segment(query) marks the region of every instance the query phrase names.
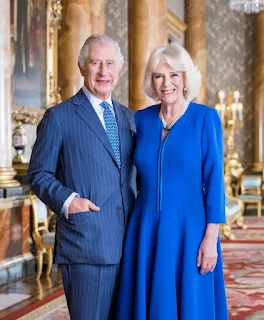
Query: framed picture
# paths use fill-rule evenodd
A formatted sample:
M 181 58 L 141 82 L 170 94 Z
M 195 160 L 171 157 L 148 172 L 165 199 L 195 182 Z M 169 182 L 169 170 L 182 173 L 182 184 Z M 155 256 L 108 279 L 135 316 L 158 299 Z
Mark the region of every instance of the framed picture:
M 13 121 L 18 122 L 34 124 L 39 122 L 44 113 L 45 109 L 59 102 L 60 98 L 57 79 L 58 75 L 57 64 L 57 40 L 58 30 L 61 18 L 61 0 L 10 0 L 11 26 L 12 70 L 13 113 L 12 111 Z

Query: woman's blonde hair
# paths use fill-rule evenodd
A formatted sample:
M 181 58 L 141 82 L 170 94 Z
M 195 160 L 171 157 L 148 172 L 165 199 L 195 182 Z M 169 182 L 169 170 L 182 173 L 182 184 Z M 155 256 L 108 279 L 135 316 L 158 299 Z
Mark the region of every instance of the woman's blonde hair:
M 172 41 L 168 46 L 160 46 L 155 49 L 152 53 L 149 59 L 145 70 L 143 84 L 143 89 L 146 95 L 155 100 L 159 100 L 154 89 L 152 80 L 152 76 L 161 61 L 165 61 L 173 70 L 184 72 L 184 83 L 185 89 L 183 93 L 185 98 L 190 101 L 198 95 L 201 87 L 201 76 L 200 72 L 193 62 L 188 52 L 180 45 Z

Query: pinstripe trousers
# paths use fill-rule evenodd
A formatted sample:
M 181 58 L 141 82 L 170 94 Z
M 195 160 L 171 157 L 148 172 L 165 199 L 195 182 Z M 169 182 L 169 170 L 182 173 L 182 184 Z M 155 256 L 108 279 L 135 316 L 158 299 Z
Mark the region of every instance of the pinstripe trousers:
M 69 311 L 70 312 L 71 320 L 110 320 L 114 319 L 116 301 L 119 264 L 113 265 L 98 265 L 76 264 L 62 264 L 62 273 L 65 293 Z

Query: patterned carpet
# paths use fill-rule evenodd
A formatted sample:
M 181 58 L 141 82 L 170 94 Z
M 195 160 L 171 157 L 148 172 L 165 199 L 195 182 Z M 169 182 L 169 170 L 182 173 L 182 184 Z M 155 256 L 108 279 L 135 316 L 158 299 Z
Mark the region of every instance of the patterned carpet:
M 236 241 L 231 241 L 223 240 L 222 243 L 224 266 L 225 278 L 230 320 L 264 320 L 264 217 L 260 218 L 252 217 L 246 217 L 245 222 L 248 226 L 247 230 L 237 229 L 234 225 L 234 232 L 236 237 Z M 70 319 L 64 297 L 58 305 L 50 307 L 46 306 L 45 310 L 50 310 L 37 317 L 26 319 L 49 320 Z
M 222 244 L 224 265 L 225 276 L 227 296 L 230 316 L 230 320 L 235 320 L 264 319 L 264 243 L 260 244 L 243 243 L 239 244 L 226 243 Z
M 260 243 L 258 244 L 264 243 L 264 217 L 259 218 L 254 216 L 252 217 L 245 217 L 244 223 L 247 227 L 247 229 L 243 230 L 240 229 L 235 225 L 232 226 L 232 232 L 235 236 L 235 240 L 231 242 L 244 243 L 244 242 L 251 243 Z M 226 239 L 222 239 L 222 243 L 229 242 L 224 240 Z
M 249 216 L 244 218 L 244 222 L 248 227 L 249 229 L 254 228 L 263 228 L 264 230 L 264 216 L 263 216 L 259 218 L 255 216 Z
M 35 320 L 58 320 L 62 319 L 66 320 L 70 320 L 70 318 L 67 305 L 66 302 L 65 302 L 50 312 L 45 315 L 38 318 Z

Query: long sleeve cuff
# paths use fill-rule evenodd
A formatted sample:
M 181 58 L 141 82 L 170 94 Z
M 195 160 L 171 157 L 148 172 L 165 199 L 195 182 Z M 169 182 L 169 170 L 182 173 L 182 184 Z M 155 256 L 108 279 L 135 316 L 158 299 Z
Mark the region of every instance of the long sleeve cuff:
M 65 200 L 65 201 L 62 207 L 61 213 L 64 214 L 66 219 L 68 219 L 68 210 L 70 205 L 72 201 L 75 197 L 80 197 L 80 195 L 78 193 L 74 192 Z

